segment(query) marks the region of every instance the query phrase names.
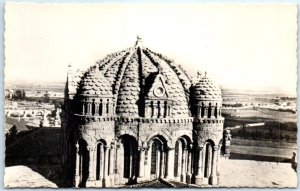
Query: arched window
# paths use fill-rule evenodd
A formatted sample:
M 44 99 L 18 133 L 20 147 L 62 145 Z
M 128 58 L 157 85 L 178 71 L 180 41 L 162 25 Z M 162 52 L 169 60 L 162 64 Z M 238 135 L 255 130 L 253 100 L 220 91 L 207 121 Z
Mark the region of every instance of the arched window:
M 89 156 L 87 148 L 87 143 L 82 139 L 81 138 L 78 142 L 79 146 L 79 169 L 80 183 L 80 187 L 86 186 L 85 185 L 85 184 L 87 180 L 88 176 L 89 160 Z
M 151 112 L 151 119 L 154 115 L 154 108 L 153 101 L 150 102 Z
M 159 173 L 161 162 L 162 146 L 161 142 L 156 139 L 155 139 L 152 144 L 151 151 L 151 174 L 155 174 L 156 176 L 157 179 L 159 175 Z
M 217 119 L 218 113 L 218 105 L 217 102 L 214 110 L 214 114 Z
M 201 108 L 201 118 L 203 118 L 205 111 L 205 107 L 203 102 L 202 101 Z
M 210 176 L 211 172 L 212 156 L 213 152 L 212 154 L 212 145 L 209 143 L 207 143 L 205 147 L 205 154 L 204 169 L 204 177 L 207 178 Z
M 157 116 L 158 118 L 161 117 L 161 108 L 160 101 L 158 101 L 157 104 L 157 111 L 158 109 Z
M 175 147 L 175 153 L 174 168 L 174 176 L 177 177 L 181 175 L 178 173 L 179 167 L 178 168 L 179 164 L 178 160 L 179 156 L 180 145 L 181 145 L 179 141 L 177 141 Z
M 212 108 L 211 103 L 209 103 L 208 112 L 208 118 L 211 118 Z
M 167 108 L 168 110 L 167 105 L 167 101 L 164 101 L 164 117 L 167 117 Z
M 108 115 L 109 111 L 109 99 L 107 99 L 106 108 L 106 112 Z
M 99 111 L 99 115 L 102 116 L 103 108 L 102 98 L 101 100 L 100 98 Z
M 104 144 L 103 142 L 99 142 L 97 145 L 97 149 L 96 164 L 96 180 L 102 180 L 102 179 L 104 175 L 104 170 L 105 166 L 104 168 L 105 160 L 104 162 L 105 158 L 105 149 L 106 149 Z
M 95 99 L 93 99 L 92 102 L 92 115 L 95 115 Z

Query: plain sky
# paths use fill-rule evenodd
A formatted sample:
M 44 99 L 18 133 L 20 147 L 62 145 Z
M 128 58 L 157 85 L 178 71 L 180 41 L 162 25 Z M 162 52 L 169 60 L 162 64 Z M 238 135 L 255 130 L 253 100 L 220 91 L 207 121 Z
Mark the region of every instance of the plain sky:
M 242 4 L 126 4 L 27 4 L 7 3 L 5 11 L 5 81 L 21 80 L 26 81 L 66 81 L 67 66 L 71 64 L 73 68 L 85 69 L 108 54 L 134 46 L 137 34 L 143 38 L 144 46 L 174 59 L 175 63 L 182 65 L 191 76 L 196 76 L 197 70 L 205 71 L 220 85 L 231 88 L 258 89 L 268 87 L 277 88 L 296 95 L 297 35 L 297 5 L 273 4 L 256 5 Z

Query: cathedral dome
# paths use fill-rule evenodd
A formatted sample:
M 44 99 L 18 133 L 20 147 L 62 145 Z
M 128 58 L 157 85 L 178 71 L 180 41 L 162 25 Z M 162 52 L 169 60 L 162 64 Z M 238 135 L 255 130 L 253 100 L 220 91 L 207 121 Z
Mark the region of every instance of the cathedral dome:
M 220 88 L 215 84 L 213 82 L 205 73 L 204 77 L 200 77 L 199 81 L 197 82 L 196 83 L 193 88 L 193 98 L 197 99 L 206 100 L 222 100 L 222 96 Z
M 154 52 L 149 49 L 142 46 L 141 39 L 139 37 L 135 45 L 136 46 L 121 51 L 110 54 L 95 64 L 94 67 L 99 68 L 100 72 L 87 72 L 82 80 L 82 94 L 101 94 L 107 94 L 111 92 L 113 93 L 116 105 L 116 114 L 123 116 L 144 116 L 143 112 L 145 105 L 145 101 L 148 97 L 147 93 L 153 86 L 157 87 L 157 84 L 152 83 L 161 83 L 161 86 L 157 88 L 156 92 L 162 92 L 162 94 L 156 94 L 158 99 L 172 100 L 172 108 L 171 113 L 173 117 L 188 117 L 189 90 L 191 85 L 191 82 L 184 70 L 169 59 L 161 54 Z M 159 76 L 160 80 L 154 79 Z
M 100 70 L 96 67 L 92 68 L 91 68 L 86 72 L 85 72 L 81 79 L 81 80 L 79 83 L 79 87 L 77 91 L 77 94 L 88 97 L 91 96 L 95 97 L 108 96 L 112 96 L 112 89 L 111 85 L 107 79 L 104 76 Z

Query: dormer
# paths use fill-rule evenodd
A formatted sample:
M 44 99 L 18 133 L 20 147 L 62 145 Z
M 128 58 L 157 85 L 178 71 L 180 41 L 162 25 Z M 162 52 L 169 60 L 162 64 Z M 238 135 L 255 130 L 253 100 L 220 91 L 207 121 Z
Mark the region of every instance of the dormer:
M 171 111 L 173 102 L 169 97 L 169 95 L 167 87 L 164 76 L 159 72 L 155 74 L 153 74 L 148 76 L 148 79 L 146 79 L 146 87 L 148 87 L 145 91 L 145 117 L 150 118 L 166 118 L 171 116 Z

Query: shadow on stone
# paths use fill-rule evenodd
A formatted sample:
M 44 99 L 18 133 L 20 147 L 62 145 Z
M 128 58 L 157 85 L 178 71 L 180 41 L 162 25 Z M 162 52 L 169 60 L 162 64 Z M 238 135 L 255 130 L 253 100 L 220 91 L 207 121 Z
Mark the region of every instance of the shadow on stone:
M 273 162 L 277 162 L 290 163 L 291 161 L 291 159 L 282 157 L 265 156 L 259 155 L 252 155 L 246 154 L 232 153 L 231 151 L 229 159 L 233 159 L 246 160 L 254 160 L 258 161 Z
M 6 167 L 10 166 L 23 165 L 28 167 L 43 176 L 50 181 L 54 183 L 59 187 L 64 187 L 63 183 L 64 179 L 61 172 L 61 155 L 60 132 L 60 128 L 44 128 L 44 127 L 32 131 L 28 133 L 20 135 L 16 137 L 6 139 L 6 150 L 5 165 Z

